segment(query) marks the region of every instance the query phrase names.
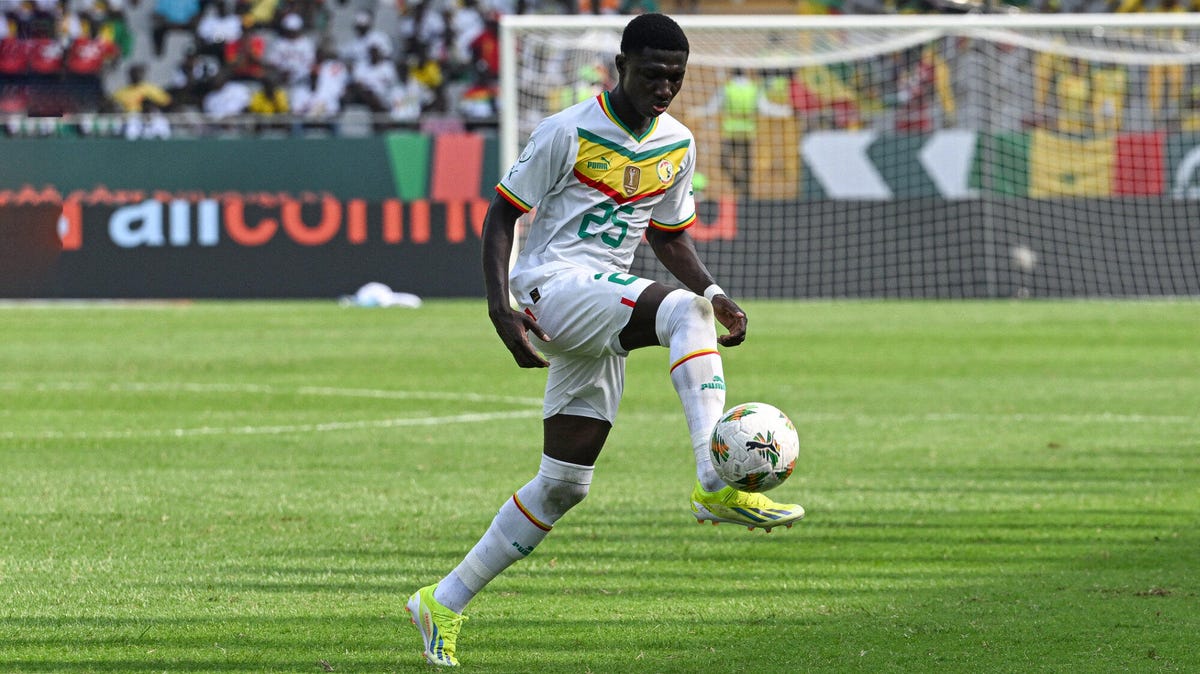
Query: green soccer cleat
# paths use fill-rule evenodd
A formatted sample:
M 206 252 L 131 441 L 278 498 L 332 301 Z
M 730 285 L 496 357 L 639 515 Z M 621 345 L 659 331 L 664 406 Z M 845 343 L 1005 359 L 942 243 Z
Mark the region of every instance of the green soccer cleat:
M 769 533 L 774 527 L 783 526 L 790 528 L 795 522 L 803 518 L 805 514 L 803 507 L 797 504 L 783 504 L 774 502 L 761 493 L 739 491 L 727 486 L 716 492 L 705 492 L 697 480 L 691 496 L 691 509 L 698 522 L 711 521 L 714 525 L 723 522 L 745 525 L 748 529 L 763 528 Z
M 414 625 L 418 628 L 422 638 L 423 648 L 422 654 L 428 663 L 435 665 L 455 667 L 459 664 L 455 656 L 456 640 L 462 623 L 466 618 L 444 607 L 435 600 L 433 594 L 436 584 L 421 588 L 411 596 L 406 604 L 406 608 Z

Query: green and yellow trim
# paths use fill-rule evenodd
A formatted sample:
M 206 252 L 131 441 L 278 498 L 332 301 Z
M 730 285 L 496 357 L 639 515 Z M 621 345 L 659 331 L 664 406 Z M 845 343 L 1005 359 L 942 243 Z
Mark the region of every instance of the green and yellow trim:
M 613 110 L 609 91 L 603 91 L 597 98 L 602 110 L 609 120 L 627 133 L 630 137 L 639 142 L 651 135 L 656 130 L 658 123 L 658 118 L 652 119 L 645 132 L 639 135 L 634 132 L 620 120 Z
M 674 224 L 666 223 L 651 219 L 649 224 L 656 229 L 666 231 L 681 231 L 693 225 L 697 219 L 697 214 L 693 213 L 690 217 L 679 223 Z
M 534 206 L 525 202 L 509 190 L 502 184 L 497 184 L 495 188 L 498 194 L 515 207 L 527 214 Z

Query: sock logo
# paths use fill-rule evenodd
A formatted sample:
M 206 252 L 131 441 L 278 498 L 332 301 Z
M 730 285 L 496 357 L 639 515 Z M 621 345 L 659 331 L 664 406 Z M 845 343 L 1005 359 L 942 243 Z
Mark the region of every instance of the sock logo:
M 701 391 L 706 390 L 726 390 L 726 386 L 721 376 L 715 374 L 712 381 L 701 384 L 700 389 Z
M 527 547 L 522 545 L 517 541 L 513 541 L 512 546 L 519 551 L 522 555 L 527 556 L 533 552 L 534 546 L 529 546 Z

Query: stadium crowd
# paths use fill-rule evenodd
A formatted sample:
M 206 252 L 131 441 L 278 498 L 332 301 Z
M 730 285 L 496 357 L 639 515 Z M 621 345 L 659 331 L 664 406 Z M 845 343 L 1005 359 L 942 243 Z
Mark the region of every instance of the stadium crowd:
M 366 111 L 372 129 L 458 129 L 496 124 L 499 64 L 498 16 L 508 13 L 633 13 L 659 10 L 657 0 L 417 0 L 397 5 L 354 6 L 355 0 L 0 0 L 0 111 L 7 135 L 123 135 L 131 138 L 172 136 L 172 121 L 187 117 L 210 131 L 261 132 L 336 131 L 346 109 Z M 989 0 L 796 0 L 798 13 L 962 12 L 994 9 Z M 1179 0 L 1058 0 L 1004 0 L 1030 11 L 1196 11 Z M 677 11 L 704 12 L 699 0 L 680 0 Z M 936 64 L 922 64 L 916 54 L 917 66 L 936 79 Z M 376 19 L 387 9 L 387 26 Z
M 415 127 L 428 118 L 444 117 L 464 122 L 494 123 L 498 56 L 498 12 L 515 10 L 501 3 L 484 7 L 474 0 L 449 4 L 434 0 L 421 0 L 406 7 L 389 31 L 377 27 L 373 8 L 356 9 L 319 0 L 155 0 L 148 11 L 113 0 L 0 0 L 0 113 L 8 117 L 7 132 L 16 135 L 30 130 L 23 120 L 40 119 L 60 130 L 63 115 L 81 120 L 78 132 L 103 134 L 116 130 L 133 137 L 170 135 L 169 113 L 192 113 L 219 127 L 254 119 L 254 129 L 331 127 L 348 104 L 363 107 L 377 126 Z M 349 13 L 348 30 L 335 30 L 335 19 L 342 13 Z M 88 119 L 115 118 L 113 129 L 101 129 Z M 146 43 L 137 58 L 137 43 Z

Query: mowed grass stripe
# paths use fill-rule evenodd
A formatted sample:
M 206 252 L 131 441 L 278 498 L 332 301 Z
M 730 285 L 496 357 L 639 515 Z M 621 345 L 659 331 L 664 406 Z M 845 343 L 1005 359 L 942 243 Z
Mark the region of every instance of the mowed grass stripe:
M 626 397 L 587 500 L 564 518 L 538 550 L 495 582 L 470 608 L 458 650 L 465 666 L 479 672 L 1039 672 L 1186 671 L 1200 668 L 1193 635 L 1200 632 L 1200 441 L 1195 420 L 1200 404 L 1200 302 L 813 302 L 747 301 L 751 339 L 724 353 L 730 403 L 758 399 L 777 405 L 798 421 L 803 446 L 797 471 L 775 496 L 804 503 L 810 516 L 795 528 L 770 534 L 694 524 L 687 508 L 693 461 L 662 349 L 638 351 L 629 360 Z M 420 310 L 356 310 L 318 302 L 198 303 L 149 307 L 5 307 L 0 320 L 0 588 L 0 670 L 24 672 L 428 672 L 401 606 L 408 593 L 451 569 L 487 526 L 497 507 L 535 472 L 541 444 L 538 411 L 544 372 L 519 370 L 496 338 L 481 301 L 430 301 Z M 373 421 L 514 413 L 484 422 L 377 427 Z M 156 435 L 165 429 L 296 428 L 279 434 Z M 97 437 L 116 430 L 151 432 L 139 437 Z

